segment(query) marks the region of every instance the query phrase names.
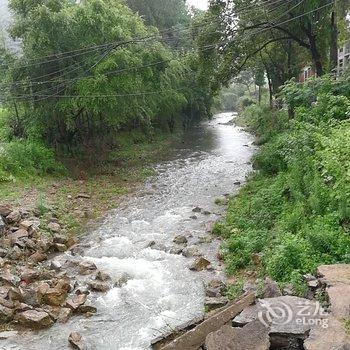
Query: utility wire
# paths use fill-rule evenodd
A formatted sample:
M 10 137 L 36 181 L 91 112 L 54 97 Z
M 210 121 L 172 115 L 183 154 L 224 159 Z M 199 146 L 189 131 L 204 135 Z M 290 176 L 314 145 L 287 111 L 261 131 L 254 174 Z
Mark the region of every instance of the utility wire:
M 153 94 L 161 93 L 161 91 L 154 91 L 150 92 L 142 92 L 130 94 L 112 94 L 90 95 L 55 95 L 57 94 L 51 95 L 35 95 L 44 99 L 52 97 L 59 98 L 99 98 L 112 97 L 143 96 Z M 329 3 L 315 9 L 302 14 L 284 21 L 261 29 L 252 33 L 248 33 L 247 37 L 249 37 L 266 31 L 279 26 L 283 24 L 288 23 L 297 19 L 315 12 L 326 7 L 331 5 L 333 3 Z M 210 45 L 205 48 L 205 50 L 216 47 L 216 44 Z M 16 99 L 20 99 L 27 95 L 13 97 Z M 229 43 L 233 40 L 228 41 L 219 43 L 222 45 L 225 43 Z M 162 90 L 165 91 L 174 91 L 174 89 L 170 90 Z M 30 95 L 32 99 L 32 97 L 34 96 Z
M 27 82 L 23 81 L 13 82 L 8 84 L 4 84 L 0 85 L 0 87 L 9 86 L 13 87 L 16 86 L 28 86 L 33 87 L 36 85 L 42 85 L 49 84 L 53 82 L 55 82 L 55 80 L 51 79 L 50 80 L 35 82 L 37 81 L 33 81 Z M 169 60 L 158 61 L 158 62 L 147 64 L 149 65 L 141 66 L 140 68 L 148 67 L 157 65 L 158 64 L 165 63 L 170 61 L 173 59 L 167 59 Z M 111 71 L 110 73 L 124 72 L 129 70 L 133 70 L 138 67 L 133 67 Z M 32 78 L 30 79 L 38 79 L 47 76 L 59 73 L 65 70 L 66 69 L 61 69 L 61 70 L 38 77 Z M 68 79 L 68 81 L 74 81 L 83 79 L 86 77 L 75 77 L 77 78 Z M 77 70 L 82 67 L 78 67 L 74 69 L 66 72 L 65 74 L 67 74 L 71 73 L 76 70 Z M 172 40 L 177 40 L 177 38 L 168 38 Z M 62 82 L 65 80 L 59 79 L 58 82 Z M 109 74 L 108 72 L 104 74 Z
M 36 58 L 28 59 L 28 61 L 35 61 L 56 56 L 55 58 L 31 64 L 18 66 L 15 68 L 23 68 L 41 64 L 49 63 L 54 62 L 58 60 L 66 59 L 74 57 L 85 54 L 91 51 L 98 50 L 105 48 L 111 45 L 118 45 L 128 43 L 131 41 L 129 40 L 123 40 L 125 41 L 120 41 L 91 46 L 84 48 L 61 52 Z M 179 32 L 192 29 L 198 27 L 204 26 L 207 24 L 213 24 L 211 23 L 206 23 L 207 19 L 202 23 L 196 24 L 181 28 L 176 28 L 172 27 L 162 30 L 158 31 L 158 33 L 153 35 L 132 39 L 132 41 L 135 43 L 149 39 L 157 39 L 161 40 L 160 35 L 165 33 L 174 32 Z M 258 5 L 254 4 L 246 7 L 237 11 L 235 15 L 242 13 Z M 269 4 L 285 3 L 293 0 L 275 0 L 271 3 L 266 3 L 270 0 L 268 0 L 262 4 Z M 6 63 L 0 65 L 0 67 L 9 67 Z M 220 21 L 216 16 L 212 16 L 215 20 L 215 22 Z M 229 17 L 233 16 L 231 14 L 223 15 L 225 17 L 229 16 Z M 70 56 L 63 56 L 68 54 Z

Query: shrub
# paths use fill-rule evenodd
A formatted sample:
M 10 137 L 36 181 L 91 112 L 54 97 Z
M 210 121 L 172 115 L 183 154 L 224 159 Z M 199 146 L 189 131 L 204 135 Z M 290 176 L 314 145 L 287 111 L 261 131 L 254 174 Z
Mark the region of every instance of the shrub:
M 2 173 L 2 181 L 13 179 L 13 177 L 25 177 L 38 175 L 40 176 L 50 174 L 62 173 L 64 169 L 62 165 L 56 162 L 53 151 L 49 149 L 37 142 L 25 140 L 17 140 L 4 144 L 3 143 L 3 148 L 0 153 L 0 177 Z

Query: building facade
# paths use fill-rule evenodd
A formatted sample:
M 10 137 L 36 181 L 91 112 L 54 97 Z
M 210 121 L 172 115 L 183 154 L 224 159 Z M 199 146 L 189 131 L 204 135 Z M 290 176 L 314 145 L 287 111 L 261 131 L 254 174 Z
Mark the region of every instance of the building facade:
M 350 41 L 348 41 L 344 46 L 339 49 L 338 54 L 338 63 L 337 72 L 338 76 L 342 74 L 350 65 Z

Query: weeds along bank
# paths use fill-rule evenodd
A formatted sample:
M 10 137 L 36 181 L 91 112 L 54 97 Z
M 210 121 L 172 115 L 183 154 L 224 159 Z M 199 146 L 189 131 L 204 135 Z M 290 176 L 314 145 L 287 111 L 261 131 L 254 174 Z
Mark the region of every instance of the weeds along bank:
M 223 250 L 228 270 L 232 274 L 259 278 L 268 275 L 282 284 L 293 283 L 295 293 L 304 293 L 303 274 L 315 272 L 317 265 L 341 262 L 350 263 L 350 119 L 350 80 L 348 76 L 336 81 L 327 77 L 311 80 L 303 85 L 291 81 L 283 87 L 280 97 L 284 99 L 288 109 L 276 111 L 264 106 L 251 105 L 243 111 L 243 118 L 250 131 L 256 134 L 260 148 L 253 161 L 256 170 L 238 196 L 231 200 L 226 220 L 217 224 L 215 230 L 225 238 Z

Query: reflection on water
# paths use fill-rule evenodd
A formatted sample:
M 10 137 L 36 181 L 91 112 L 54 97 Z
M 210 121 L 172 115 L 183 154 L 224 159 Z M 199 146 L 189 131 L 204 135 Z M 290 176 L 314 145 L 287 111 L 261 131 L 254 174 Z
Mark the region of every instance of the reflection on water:
M 219 114 L 213 121 L 204 123 L 188 132 L 175 148 L 167 160 L 155 165 L 156 175 L 145 184 L 140 191 L 131 198 L 125 199 L 124 203 L 116 210 L 112 211 L 101 226 L 88 237 L 90 248 L 85 250 L 83 259 L 92 261 L 102 270 L 114 278 L 121 273 L 127 273 L 131 279 L 121 288 L 113 288 L 107 293 L 94 295 L 94 300 L 99 312 L 91 318 L 74 317 L 65 325 L 57 324 L 50 329 L 36 335 L 31 332 L 24 333 L 20 339 L 12 340 L 6 349 L 68 349 L 67 339 L 70 332 L 77 331 L 82 334 L 91 349 L 106 350 L 128 350 L 149 349 L 151 341 L 203 315 L 204 292 L 203 281 L 223 275 L 223 266 L 215 259 L 220 241 L 198 245 L 204 256 L 212 262 L 214 270 L 209 272 L 193 272 L 188 269 L 191 259 L 169 253 L 175 234 L 186 234 L 189 238 L 189 244 L 197 244 L 199 237 L 206 235 L 213 222 L 220 217 L 222 209 L 214 204 L 214 199 L 220 195 L 237 191 L 236 181 L 244 181 L 245 176 L 250 169 L 248 163 L 253 152 L 252 137 L 237 127 L 223 124 L 232 119 L 232 113 Z M 197 219 L 191 218 L 194 206 L 198 206 L 210 212 L 210 215 L 196 214 Z M 148 244 L 153 241 L 157 242 L 158 249 L 151 249 Z M 61 259 L 76 259 L 66 254 Z

